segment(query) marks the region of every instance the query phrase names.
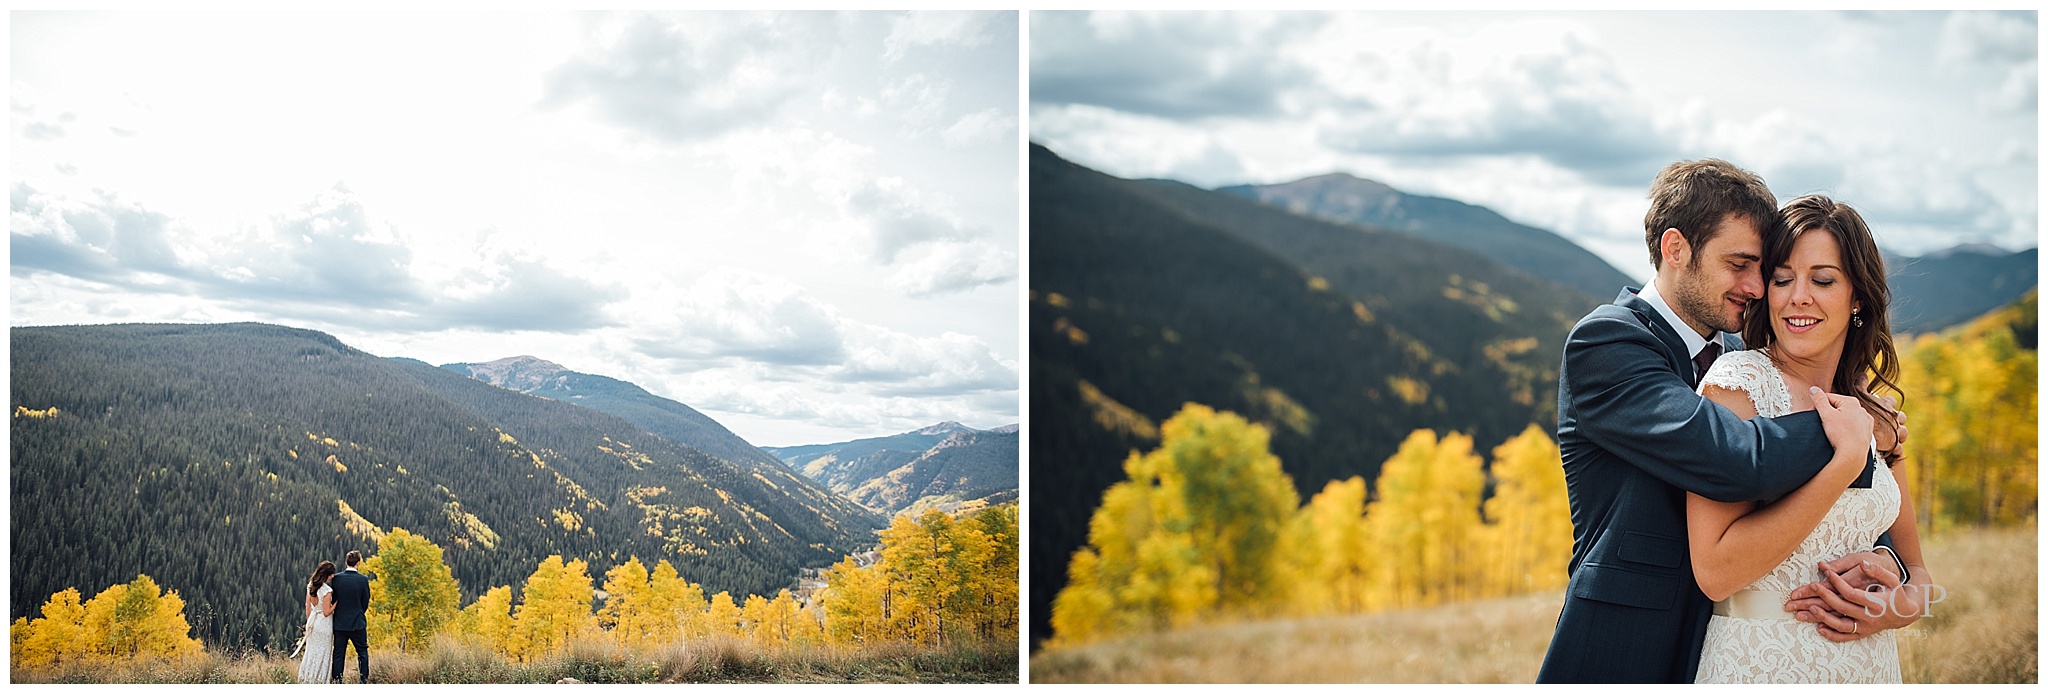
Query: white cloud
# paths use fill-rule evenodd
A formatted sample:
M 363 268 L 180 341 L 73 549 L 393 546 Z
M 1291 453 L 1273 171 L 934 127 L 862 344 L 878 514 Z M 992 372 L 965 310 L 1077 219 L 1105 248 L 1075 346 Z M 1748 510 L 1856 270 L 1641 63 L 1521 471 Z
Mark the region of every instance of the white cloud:
M 931 242 L 967 240 L 976 234 L 945 209 L 942 202 L 929 200 L 922 192 L 895 178 L 885 178 L 873 181 L 851 192 L 847 197 L 845 205 L 850 214 L 869 225 L 870 259 L 879 264 L 894 264 L 905 250 Z
M 685 360 L 708 361 L 726 358 L 790 366 L 836 364 L 844 357 L 839 315 L 834 308 L 806 296 L 801 287 L 782 279 L 721 267 L 705 274 L 688 288 L 659 295 L 674 297 L 674 303 L 666 306 L 643 292 L 630 311 L 652 313 L 643 317 L 651 322 L 638 344 L 649 355 Z
M 1640 237 L 1645 188 L 1657 169 L 1678 159 L 1718 156 L 1761 173 L 1783 199 L 1820 190 L 1866 210 L 1894 250 L 1923 252 L 1974 239 L 2018 249 L 2037 244 L 2033 109 L 2038 81 L 2033 14 L 1649 13 L 1393 13 L 1173 15 L 1033 12 L 1031 139 L 1078 163 L 1126 178 L 1162 177 L 1207 187 L 1246 182 L 1269 184 L 1337 170 L 1382 181 L 1408 192 L 1451 197 L 1493 209 L 1517 221 L 1556 230 L 1633 275 L 1646 271 Z M 1301 73 L 1246 81 L 1242 76 L 1291 67 Z
M 1014 253 L 985 242 L 948 242 L 931 243 L 920 256 L 898 265 L 888 282 L 906 296 L 923 297 L 958 292 L 986 285 L 1005 283 L 1016 278 L 1017 259 Z
M 989 43 L 988 26 L 998 13 L 982 11 L 912 11 L 893 20 L 890 33 L 884 40 L 883 60 L 888 61 L 901 60 L 913 48 L 927 46 L 945 46 L 972 47 Z
M 755 127 L 774 120 L 784 104 L 797 93 L 818 53 L 811 43 L 826 27 L 814 27 L 805 15 L 737 16 L 694 15 L 686 20 L 667 20 L 651 16 L 637 16 L 621 27 L 609 27 L 586 52 L 556 67 L 547 78 L 546 104 L 561 106 L 589 101 L 599 116 L 615 124 L 671 142 L 684 142 L 709 138 L 737 128 Z
M 1996 113 L 2027 113 L 2036 110 L 2038 101 L 2038 28 L 2034 12 L 1983 12 L 1957 11 L 1946 15 L 1936 49 L 1936 58 L 1940 65 L 1956 73 L 1985 72 L 1991 75 L 1996 86 L 1987 87 L 1978 97 L 1979 104 Z
M 988 392 L 943 393 L 948 384 L 981 384 L 965 356 L 908 377 L 931 395 L 883 394 L 890 383 L 858 379 L 850 357 L 877 330 L 944 355 L 946 332 L 980 339 L 982 359 L 1015 365 L 1018 351 L 1014 301 L 978 287 L 1015 278 L 1017 155 L 1005 149 L 1017 126 L 1016 13 L 941 14 L 716 12 L 351 16 L 40 14 L 15 18 L 11 206 L 15 322 L 264 321 L 323 330 L 367 351 L 448 363 L 531 353 L 586 372 L 623 378 L 693 405 L 704 395 L 762 415 L 721 411 L 720 420 L 749 439 L 795 444 L 891 433 L 944 420 L 1015 421 L 1015 371 L 1000 393 L 1011 401 L 990 412 Z M 250 92 L 249 79 L 276 87 Z
M 1013 138 L 1017 124 L 1015 118 L 996 108 L 991 108 L 964 115 L 940 134 L 942 139 L 950 148 L 987 141 L 1001 141 Z

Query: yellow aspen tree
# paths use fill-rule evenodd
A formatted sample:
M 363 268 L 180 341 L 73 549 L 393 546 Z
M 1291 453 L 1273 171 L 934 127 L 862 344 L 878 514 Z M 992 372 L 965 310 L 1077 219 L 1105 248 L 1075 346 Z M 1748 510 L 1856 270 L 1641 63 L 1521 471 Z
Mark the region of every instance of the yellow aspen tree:
M 30 667 L 47 664 L 51 657 L 48 653 L 37 653 L 32 656 L 28 649 L 28 643 L 34 631 L 31 627 L 29 617 L 18 617 L 10 626 L 10 662 L 13 667 Z
M 631 557 L 628 562 L 615 566 L 607 572 L 603 588 L 607 596 L 599 612 L 599 623 L 619 645 L 635 649 L 645 648 L 654 644 L 658 638 L 655 623 L 663 621 L 651 608 L 652 597 L 649 574 L 637 557 Z
M 741 611 L 728 591 L 721 591 L 712 596 L 707 607 L 705 625 L 707 636 L 741 637 Z
M 1471 438 L 1453 432 L 1440 441 L 1432 430 L 1416 430 L 1381 468 L 1375 500 L 1366 508 L 1365 523 L 1378 561 L 1389 568 L 1393 607 L 1423 606 L 1468 599 L 1477 580 L 1473 549 L 1480 524 L 1479 499 L 1484 483 L 1480 459 L 1471 453 Z
M 459 619 L 461 631 L 476 638 L 500 654 L 516 657 L 522 650 L 515 621 L 512 615 L 512 590 L 510 586 L 498 586 L 490 589 L 463 611 Z
M 90 649 L 85 622 L 85 610 L 80 601 L 79 592 L 74 588 L 67 588 L 52 595 L 39 610 L 42 616 L 30 621 L 25 618 L 17 621 L 13 635 L 15 647 L 13 663 L 18 666 L 31 667 L 62 664 L 82 660 Z
M 771 616 L 769 612 L 770 600 L 757 595 L 750 594 L 740 608 L 741 630 L 744 637 L 751 642 L 763 646 L 773 646 L 777 645 L 770 620 Z
M 358 571 L 376 577 L 371 583 L 371 604 L 365 615 L 373 647 L 392 646 L 407 652 L 422 652 L 430 645 L 431 637 L 459 613 L 459 587 L 444 559 L 443 550 L 427 539 L 400 528 L 395 528 L 379 540 L 377 555 L 363 559 Z
M 983 568 L 972 572 L 978 583 L 974 593 L 980 601 L 976 608 L 982 633 L 986 637 L 1009 641 L 1015 640 L 1019 622 L 1020 546 L 1018 528 L 1018 505 L 1006 504 L 981 510 L 971 517 L 971 521 L 990 543 L 990 554 Z
M 1101 572 L 1099 554 L 1093 549 L 1085 547 L 1075 552 L 1068 565 L 1068 583 L 1056 594 L 1049 619 L 1054 633 L 1052 642 L 1057 645 L 1073 645 L 1086 643 L 1110 635 L 1115 605 L 1114 596 Z
M 917 642 L 941 646 L 948 626 L 947 604 L 960 588 L 961 578 L 956 567 L 948 560 L 955 551 L 952 519 L 943 512 L 931 510 L 916 520 L 900 515 L 882 533 L 882 556 L 889 573 L 892 597 L 901 596 L 901 603 L 891 604 L 892 630 Z
M 1485 534 L 1492 549 L 1488 567 L 1491 574 L 1489 595 L 1516 595 L 1560 588 L 1566 583 L 1566 568 L 1571 556 L 1573 531 L 1559 449 L 1545 430 L 1534 424 L 1494 449 L 1491 470 L 1495 482 L 1494 495 L 1484 503 L 1485 514 L 1492 524 Z
M 666 559 L 659 562 L 648 578 L 648 604 L 650 639 L 653 644 L 671 643 L 681 639 L 702 637 L 706 633 L 705 616 L 708 605 L 701 587 L 680 577 L 677 571 Z
M 1289 531 L 1290 564 L 1295 567 L 1288 582 L 1294 585 L 1293 611 L 1298 614 L 1355 613 L 1365 611 L 1372 557 L 1366 553 L 1364 522 L 1366 491 L 1363 477 L 1328 482 L 1322 491 L 1311 497 L 1295 516 Z
M 825 631 L 832 644 L 861 644 L 876 643 L 886 639 L 886 571 L 878 567 L 861 567 L 851 556 L 822 572 L 827 585 L 817 598 L 825 616 Z
M 84 604 L 84 624 L 90 651 L 104 660 L 124 660 L 191 656 L 204 652 L 199 640 L 190 637 L 190 628 L 182 612 L 185 604 L 175 591 L 163 591 L 148 575 L 140 575 L 132 582 L 109 587 Z
M 1217 608 L 1227 613 L 1262 614 L 1276 602 L 1276 551 L 1280 533 L 1301 502 L 1279 459 L 1269 452 L 1269 432 L 1232 412 L 1219 412 L 1191 402 L 1161 426 L 1161 448 L 1146 456 L 1141 471 L 1158 482 L 1163 492 L 1180 497 L 1190 522 L 1186 532 L 1214 574 Z
M 521 636 L 523 661 L 556 654 L 573 639 L 593 633 L 598 627 L 592 609 L 594 592 L 585 561 L 577 559 L 565 563 L 559 555 L 552 555 L 541 562 L 525 583 L 523 598 L 515 613 L 515 620 Z
M 772 612 L 783 630 L 783 640 L 786 645 L 794 647 L 811 647 L 823 643 L 822 626 L 818 620 L 816 611 L 808 608 L 786 589 L 779 592 L 777 597 L 771 604 Z
M 997 543 L 971 518 L 953 519 L 949 530 L 950 552 L 943 557 L 945 572 L 958 582 L 958 589 L 941 604 L 941 611 L 945 614 L 951 633 L 974 638 L 988 638 L 993 618 L 988 612 L 994 601 L 990 594 L 1000 590 L 986 573 L 993 563 Z

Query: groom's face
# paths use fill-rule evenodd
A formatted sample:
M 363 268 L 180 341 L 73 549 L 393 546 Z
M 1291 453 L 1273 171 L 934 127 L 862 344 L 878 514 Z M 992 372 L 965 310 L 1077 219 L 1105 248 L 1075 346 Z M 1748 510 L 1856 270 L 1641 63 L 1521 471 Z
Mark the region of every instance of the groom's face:
M 1691 253 L 1676 284 L 1675 309 L 1694 322 L 1722 332 L 1740 333 L 1742 325 L 1742 312 L 1749 302 L 1763 297 L 1763 283 L 1761 269 L 1762 236 L 1756 221 L 1744 216 L 1731 214 L 1723 218 L 1715 233 Z

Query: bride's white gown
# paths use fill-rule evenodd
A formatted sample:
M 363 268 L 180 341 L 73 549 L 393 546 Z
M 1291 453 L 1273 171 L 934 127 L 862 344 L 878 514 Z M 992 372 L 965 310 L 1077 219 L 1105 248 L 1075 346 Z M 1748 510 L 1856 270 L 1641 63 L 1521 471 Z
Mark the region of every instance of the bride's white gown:
M 1891 630 L 1846 643 L 1834 643 L 1820 636 L 1814 624 L 1790 619 L 1761 619 L 1713 615 L 1709 625 L 1696 682 L 1901 682 L 1901 675 L 1895 635 Z M 1876 539 L 1891 526 L 1900 511 L 1900 489 L 1886 465 L 1879 464 L 1869 489 L 1848 488 L 1790 557 L 1752 584 L 1748 589 L 1784 592 L 1821 579 L 1815 564 L 1873 548 Z M 1762 351 L 1734 351 L 1720 357 L 1703 378 L 1701 383 L 1747 392 L 1760 416 L 1779 416 L 1791 413 L 1790 392 L 1779 370 Z
M 306 629 L 306 642 L 297 681 L 302 684 L 324 684 L 329 682 L 332 670 L 333 639 L 332 616 L 321 614 L 319 600 L 315 600 L 313 607 L 309 610 L 305 621 Z M 318 598 L 327 599 L 333 590 L 331 585 L 324 585 L 319 589 Z

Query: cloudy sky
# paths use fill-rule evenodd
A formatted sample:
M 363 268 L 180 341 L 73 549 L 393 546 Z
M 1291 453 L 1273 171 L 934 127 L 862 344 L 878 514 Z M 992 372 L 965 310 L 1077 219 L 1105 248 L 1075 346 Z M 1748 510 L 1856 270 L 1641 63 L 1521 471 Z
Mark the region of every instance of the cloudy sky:
M 1341 170 L 1407 191 L 1459 199 L 1571 238 L 1633 277 L 1650 275 L 1641 227 L 1649 181 L 1663 165 L 1686 158 L 1721 157 L 1760 173 L 1783 201 L 1821 191 L 1860 209 L 1886 248 L 1916 255 L 1968 242 L 2020 250 L 2038 245 L 2037 32 L 2035 13 L 1428 13 L 1160 14 L 1032 12 L 1030 21 L 1030 138 L 1079 163 L 1117 176 L 1174 178 L 1202 186 L 1281 182 Z
M 1018 17 L 1015 12 L 808 14 L 20 14 L 11 14 L 10 303 L 12 324 L 263 321 L 327 331 L 366 352 L 444 363 L 531 354 L 579 371 L 625 379 L 704 411 L 759 446 L 815 443 L 895 433 L 950 419 L 983 429 L 1018 421 Z

